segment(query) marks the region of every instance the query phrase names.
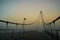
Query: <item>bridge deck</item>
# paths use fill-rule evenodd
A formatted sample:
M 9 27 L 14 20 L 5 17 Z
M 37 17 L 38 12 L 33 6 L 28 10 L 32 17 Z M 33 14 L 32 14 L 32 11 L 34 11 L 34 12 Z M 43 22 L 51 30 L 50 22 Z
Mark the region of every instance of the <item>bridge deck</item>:
M 3 33 L 0 38 L 2 40 L 48 40 L 52 40 L 49 35 L 48 35 L 44 32 L 25 32 L 23 36 L 21 33 L 15 33 L 17 32 L 13 33 L 13 39 L 12 38 L 11 33 L 7 33 L 7 38 L 9 39 L 5 39 L 5 33 Z M 1 33 L 0 32 L 0 34 L 1 34 Z M 3 35 L 3 38 L 2 36 Z M 2 39 L 1 38 L 2 37 Z
M 52 40 L 46 33 L 42 32 L 33 32 L 29 33 L 25 33 L 24 36 L 21 37 L 22 40 Z

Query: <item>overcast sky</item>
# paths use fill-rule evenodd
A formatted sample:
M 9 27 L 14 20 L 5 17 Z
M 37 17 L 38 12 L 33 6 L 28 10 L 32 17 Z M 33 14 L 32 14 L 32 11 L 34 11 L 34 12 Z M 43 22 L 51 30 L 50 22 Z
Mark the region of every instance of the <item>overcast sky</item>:
M 23 18 L 25 18 L 26 16 L 27 19 L 25 23 L 31 23 L 35 21 L 39 15 L 40 11 L 41 9 L 44 15 L 44 19 L 46 16 L 47 21 L 45 20 L 47 22 L 50 22 L 55 19 L 59 16 L 60 16 L 60 0 L 0 0 L 0 20 L 5 20 L 14 22 L 23 23 Z M 29 28 L 34 29 L 35 28 L 36 30 L 37 26 L 36 28 L 37 25 L 32 26 L 34 25 L 30 25 Z M 0 26 L 1 29 L 3 25 L 3 27 L 3 28 L 7 28 L 5 27 L 4 26 L 7 26 L 5 24 L 1 23 Z M 13 24 L 11 27 L 11 24 L 9 24 L 9 28 L 12 28 Z M 42 29 L 42 25 L 39 29 L 40 31 Z M 57 22 L 57 26 L 59 26 L 58 24 L 60 23 Z M 41 16 L 40 18 L 40 23 L 41 23 Z M 13 29 L 15 27 L 14 25 Z M 26 28 L 28 28 L 27 26 Z M 59 28 L 60 28 L 60 27 L 57 27 Z M 20 29 L 20 26 L 19 27 Z M 39 24 L 39 25 L 40 25 L 40 24 Z
M 0 19 L 11 21 L 18 22 L 22 22 L 23 18 L 26 17 L 28 21 L 29 20 L 32 22 L 36 20 L 40 12 L 40 10 L 42 10 L 44 15 L 45 15 L 48 22 L 52 21 L 54 19 L 59 16 L 60 16 L 60 0 L 3 0 L 1 1 L 0 2 L 0 11 L 1 9 L 0 14 Z

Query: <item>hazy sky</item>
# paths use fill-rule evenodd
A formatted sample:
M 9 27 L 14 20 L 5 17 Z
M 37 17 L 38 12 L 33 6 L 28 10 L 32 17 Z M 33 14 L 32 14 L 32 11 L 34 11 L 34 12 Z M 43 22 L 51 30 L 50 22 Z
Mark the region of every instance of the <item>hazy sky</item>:
M 44 15 L 45 15 L 48 22 L 52 21 L 54 19 L 59 16 L 60 16 L 60 0 L 4 0 L 0 1 L 0 19 L 11 21 L 16 22 L 22 22 L 23 18 L 25 18 L 26 16 L 27 20 L 28 21 L 32 22 L 36 20 L 40 12 L 40 10 L 42 10 Z

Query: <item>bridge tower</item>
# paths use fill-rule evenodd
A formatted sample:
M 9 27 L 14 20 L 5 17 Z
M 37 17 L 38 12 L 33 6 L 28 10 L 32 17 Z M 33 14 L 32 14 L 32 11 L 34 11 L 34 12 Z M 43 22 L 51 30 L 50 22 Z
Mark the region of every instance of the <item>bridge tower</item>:
M 43 29 L 45 32 L 45 22 L 43 17 L 43 13 L 44 12 L 40 11 L 42 23 Z

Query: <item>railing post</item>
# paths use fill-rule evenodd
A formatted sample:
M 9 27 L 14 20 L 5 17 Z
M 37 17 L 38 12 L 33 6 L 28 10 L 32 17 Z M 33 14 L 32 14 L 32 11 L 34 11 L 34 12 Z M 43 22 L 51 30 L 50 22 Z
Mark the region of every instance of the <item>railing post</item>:
M 21 31 L 23 31 L 22 35 L 24 35 L 24 24 L 22 24 L 23 30 Z
M 48 29 L 46 27 L 46 33 L 48 33 Z M 47 23 L 46 26 L 48 27 Z
M 56 30 L 55 26 L 55 22 L 53 23 L 54 25 L 54 30 Z
M 14 40 L 14 35 L 13 37 L 14 30 L 12 30 L 12 40 Z
M 19 40 L 20 40 L 21 35 L 20 31 L 21 31 L 19 28 Z
M 59 40 L 58 31 L 56 29 L 56 35 L 57 39 L 55 40 Z
M 50 28 L 51 33 L 50 33 L 53 40 L 53 32 L 51 24 L 50 25 L 51 30 Z
M 16 37 L 17 39 L 19 35 L 18 34 L 18 27 L 17 29 L 18 25 L 16 22 Z
M 48 28 L 48 33 L 50 36 L 50 25 L 48 24 L 49 30 Z
M 57 39 L 55 40 L 59 40 L 58 32 L 55 27 L 55 21 L 54 23 L 54 29 L 56 32 L 56 37 Z
M 7 39 L 8 37 L 7 38 L 8 31 L 7 33 L 8 22 L 6 22 L 6 40 L 9 40 Z

